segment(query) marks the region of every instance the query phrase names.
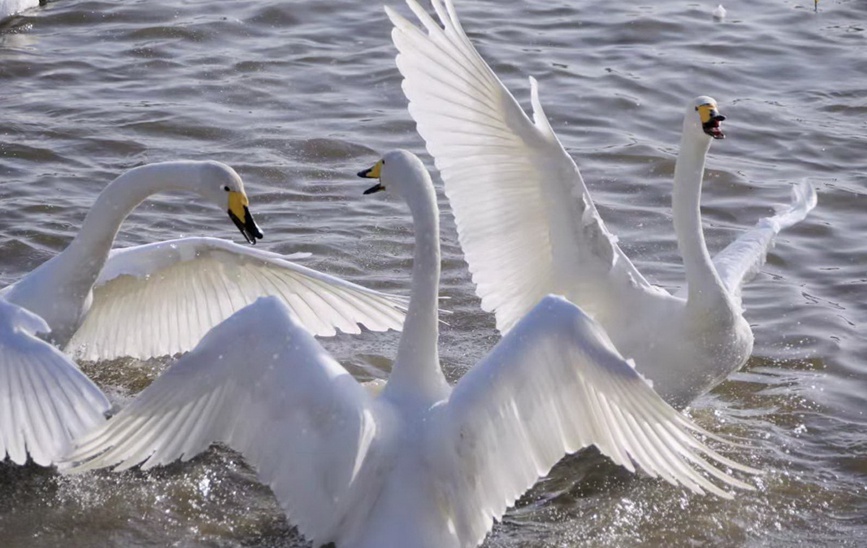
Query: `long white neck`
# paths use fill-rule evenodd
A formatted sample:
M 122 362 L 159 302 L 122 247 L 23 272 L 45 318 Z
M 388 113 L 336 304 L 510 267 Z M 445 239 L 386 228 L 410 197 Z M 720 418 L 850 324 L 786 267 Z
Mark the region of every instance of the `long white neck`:
M 440 275 L 440 249 L 439 214 L 434 189 L 426 170 L 419 166 L 417 176 L 424 178 L 424 184 L 415 185 L 406 191 L 411 193 L 406 197 L 413 217 L 415 240 L 410 300 L 395 362 L 383 395 L 392 399 L 405 399 L 424 406 L 444 398 L 450 389 L 441 369 L 438 354 L 438 291 Z
M 677 237 L 679 250 L 683 258 L 688 287 L 688 303 L 693 306 L 715 306 L 718 301 L 725 298 L 726 293 L 706 246 L 701 221 L 700 205 L 702 184 L 705 160 L 710 144 L 710 138 L 693 135 L 685 126 L 675 169 L 673 197 L 674 226 Z
M 65 271 L 74 271 L 76 275 L 93 283 L 104 265 L 121 224 L 133 209 L 149 196 L 163 191 L 176 190 L 196 191 L 201 179 L 201 162 L 173 162 L 146 165 L 128 171 L 110 183 L 100 194 L 85 218 L 78 234 L 57 260 Z

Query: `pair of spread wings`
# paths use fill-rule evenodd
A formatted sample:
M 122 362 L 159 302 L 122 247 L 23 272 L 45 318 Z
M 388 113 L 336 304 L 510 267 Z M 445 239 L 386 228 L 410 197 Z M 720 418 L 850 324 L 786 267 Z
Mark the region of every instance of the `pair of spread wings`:
M 268 296 L 237 313 L 211 331 L 194 350 L 182 357 L 106 424 L 79 440 L 67 460 L 79 471 L 115 465 L 121 470 L 144 462 L 143 469 L 193 457 L 217 441 L 241 452 L 256 469 L 261 482 L 271 487 L 290 519 L 311 542 L 325 543 L 339 539 L 350 514 L 373 507 L 381 485 L 371 485 L 358 470 L 381 470 L 375 459 L 401 452 L 404 447 L 386 447 L 394 410 L 381 415 L 382 405 L 318 344 L 280 301 Z M 480 542 L 496 518 L 565 455 L 591 445 L 631 471 L 635 463 L 647 473 L 697 492 L 707 491 L 729 498 L 710 478 L 728 485 L 749 486 L 715 468 L 720 465 L 748 472 L 752 470 L 726 459 L 695 438 L 696 432 L 712 437 L 662 401 L 631 364 L 620 356 L 599 326 L 567 300 L 549 295 L 524 317 L 494 348 L 457 383 L 447 400 L 435 406 L 425 424 L 424 469 L 433 474 L 461 540 Z
M 663 289 L 651 285 L 625 255 L 599 215 L 577 167 L 556 136 L 541 106 L 536 80 L 530 77 L 532 121 L 468 39 L 450 1 L 432 0 L 438 23 L 414 0 L 406 2 L 424 28 L 424 32 L 388 7 L 384 8 L 393 24 L 392 38 L 399 52 L 396 62 L 403 77 L 402 88 L 409 101 L 408 108 L 444 182 L 446 194 L 454 213 L 460 241 L 484 310 L 495 312 L 498 330 L 505 333 L 546 294 L 579 295 L 581 306 L 589 313 L 613 303 L 597 301 L 596 295 L 618 293 L 628 296 L 615 305 L 629 307 L 641 297 L 635 291 L 666 295 Z M 727 291 L 738 300 L 743 285 L 762 265 L 777 232 L 803 219 L 816 203 L 816 194 L 808 183 L 793 188 L 793 203 L 786 212 L 765 220 L 730 244 L 714 258 L 714 264 Z

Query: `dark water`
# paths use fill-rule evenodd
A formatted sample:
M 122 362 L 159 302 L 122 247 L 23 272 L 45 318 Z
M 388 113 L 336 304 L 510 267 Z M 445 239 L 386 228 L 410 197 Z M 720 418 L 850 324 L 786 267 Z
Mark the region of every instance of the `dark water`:
M 726 116 L 727 140 L 714 143 L 708 162 L 703 211 L 709 246 L 715 251 L 789 198 L 789 185 L 807 178 L 819 191 L 819 206 L 806 221 L 783 234 L 760 276 L 745 290 L 745 307 L 756 336 L 755 353 L 743 371 L 695 403 L 691 413 L 703 426 L 750 444 L 729 454 L 765 471 L 754 492 L 741 492 L 733 502 L 695 496 L 652 479 L 630 476 L 596 455 L 567 458 L 494 528 L 487 546 L 867 546 L 867 266 L 867 2 L 822 0 L 818 14 L 809 0 L 727 2 L 724 22 L 710 17 L 716 2 L 602 2 L 457 0 L 457 8 L 472 39 L 525 106 L 529 104 L 526 75 L 536 75 L 553 126 L 580 166 L 604 217 L 641 270 L 666 288 L 678 288 L 684 279 L 671 224 L 670 187 L 684 103 L 699 94 L 714 96 Z M 66 246 L 97 193 L 117 174 L 140 163 L 183 158 L 223 160 L 240 171 L 266 235 L 266 250 L 313 252 L 309 265 L 383 290 L 408 291 L 412 237 L 407 210 L 395 200 L 360 196 L 365 185 L 352 175 L 395 146 L 423 152 L 401 95 L 387 20 L 377 2 L 95 1 L 57 0 L 0 25 L 0 285 L 10 283 Z M 0 464 L 0 546 L 72 545 L 289 546 L 303 544 L 266 489 L 237 455 L 217 448 L 190 462 L 147 473 L 97 473 L 68 479 L 38 467 Z M 451 379 L 456 379 L 497 341 L 492 318 L 480 310 L 457 241 L 447 204 L 440 192 L 444 216 L 444 292 L 454 313 L 442 329 L 441 357 Z M 118 237 L 121 246 L 187 235 L 239 236 L 222 215 L 183 196 L 158 196 L 133 213 Z M 340 337 L 325 344 L 360 377 L 385 377 L 396 348 L 397 334 Z M 121 361 L 84 367 L 121 404 L 159 373 L 164 362 Z

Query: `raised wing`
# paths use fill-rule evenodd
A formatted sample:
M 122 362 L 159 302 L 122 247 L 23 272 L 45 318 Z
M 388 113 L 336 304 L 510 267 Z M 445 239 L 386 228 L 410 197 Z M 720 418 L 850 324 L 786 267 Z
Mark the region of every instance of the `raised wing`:
M 815 189 L 805 181 L 792 188 L 792 203 L 788 209 L 774 216 L 761 219 L 754 228 L 744 233 L 715 256 L 713 261 L 724 285 L 731 295 L 740 301 L 742 286 L 753 278 L 765 262 L 768 252 L 773 246 L 776 235 L 782 230 L 800 222 L 818 204 Z
M 756 472 L 716 453 L 693 436 L 697 432 L 709 435 L 663 401 L 630 363 L 621 357 L 600 325 L 562 297 L 548 296 L 514 327 L 485 358 L 459 381 L 446 405 L 440 408 L 429 451 L 453 452 L 461 458 L 432 460 L 457 463 L 454 469 L 440 470 L 442 489 L 460 538 L 481 540 L 492 522 L 566 454 L 593 445 L 615 462 L 634 472 L 633 462 L 650 475 L 698 492 L 708 491 L 728 499 L 732 496 L 712 483 L 705 474 L 725 484 L 750 489 L 748 485 L 715 468 L 722 465 L 746 472 Z
M 115 465 L 119 471 L 143 462 L 143 469 L 191 458 L 215 442 L 222 442 L 242 453 L 255 468 L 262 483 L 270 486 L 294 525 L 310 540 L 327 540 L 328 532 L 339 518 L 341 505 L 348 504 L 348 494 L 375 432 L 370 396 L 315 340 L 292 316 L 286 305 L 274 297 L 266 297 L 241 310 L 209 332 L 193 351 L 182 357 L 103 427 L 78 440 L 75 449 L 65 460 L 78 464 L 67 471 L 75 472 Z
M 25 464 L 28 454 L 35 463 L 45 466 L 52 464 L 73 438 L 82 435 L 105 421 L 104 414 L 111 406 L 103 393 L 77 367 L 70 359 L 56 348 L 37 337 L 35 333 L 48 333 L 50 329 L 43 319 L 27 310 L 0 298 L 0 461 L 8 457 L 17 464 Z
M 317 336 L 332 336 L 339 330 L 349 333 L 360 333 L 359 323 L 373 331 L 400 330 L 403 322 L 405 299 L 367 289 L 353 283 L 290 262 L 283 256 L 213 238 L 185 238 L 113 251 L 95 286 L 93 304 L 84 322 L 67 346 L 67 350 L 86 360 L 109 359 L 121 356 L 144 358 L 173 354 L 190 350 L 208 330 L 261 296 L 272 295 L 281 298 L 296 315 L 303 326 Z
M 454 212 L 460 241 L 485 311 L 495 311 L 498 329 L 505 333 L 546 294 L 581 295 L 581 304 L 591 315 L 596 307 L 606 305 L 593 299 L 626 285 L 651 288 L 616 244 L 616 239 L 608 232 L 591 199 L 576 166 L 555 135 L 540 105 L 535 79 L 530 79 L 535 123 L 531 121 L 467 38 L 449 0 L 444 8 L 439 0 L 432 0 L 440 21 L 436 22 L 413 0 L 406 1 L 427 31 L 427 35 L 388 7 L 384 8 L 394 25 L 392 38 L 400 53 L 395 61 L 404 78 L 402 87 L 409 101 L 409 109 L 445 184 L 445 191 Z

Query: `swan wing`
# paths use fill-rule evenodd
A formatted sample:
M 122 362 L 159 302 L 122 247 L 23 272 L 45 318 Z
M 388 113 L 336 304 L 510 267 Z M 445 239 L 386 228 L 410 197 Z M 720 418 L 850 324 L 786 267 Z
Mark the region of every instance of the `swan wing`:
M 787 209 L 771 217 L 761 219 L 754 228 L 744 233 L 713 258 L 714 265 L 724 285 L 730 294 L 740 301 L 742 287 L 755 276 L 766 261 L 767 253 L 773 246 L 776 235 L 782 230 L 802 221 L 817 204 L 817 196 L 814 188 L 807 181 L 792 187 L 792 203 Z
M 104 414 L 111 405 L 98 387 L 87 378 L 69 358 L 53 346 L 37 337 L 36 333 L 47 333 L 51 330 L 42 318 L 25 309 L 0 298 L 0 461 L 8 457 L 17 464 L 25 464 L 28 453 L 35 463 L 45 466 L 51 465 L 74 437 L 84 434 L 105 421 Z
M 406 1 L 426 30 L 426 34 L 390 8 L 384 8 L 394 25 L 392 37 L 399 52 L 395 62 L 404 78 L 402 88 L 409 101 L 409 110 L 445 184 L 445 191 L 454 212 L 459 238 L 485 311 L 495 311 L 498 330 L 506 332 L 546 294 L 580 295 L 581 305 L 591 314 L 605 303 L 595 302 L 601 285 L 651 287 L 616 244 L 616 239 L 606 228 L 593 203 L 577 167 L 555 135 L 541 107 L 535 80 L 531 78 L 531 95 L 535 122 L 531 120 L 470 42 L 460 24 L 450 1 L 432 1 L 441 22 L 437 23 L 413 0 Z
M 323 540 L 336 518 L 336 509 L 343 503 L 375 432 L 368 393 L 340 366 L 292 316 L 286 305 L 275 297 L 265 297 L 238 312 L 211 330 L 194 350 L 183 356 L 104 426 L 79 439 L 61 466 L 71 473 L 115 465 L 116 472 L 143 462 L 142 469 L 193 458 L 214 442 L 222 442 L 241 453 L 256 470 L 261 482 L 271 487 L 292 522 L 309 540 Z
M 721 465 L 748 472 L 753 470 L 728 460 L 695 438 L 695 433 L 708 434 L 663 401 L 629 362 L 621 357 L 599 324 L 562 297 L 547 296 L 499 342 L 489 354 L 460 380 L 437 417 L 432 451 L 446 451 L 452 458 L 440 458 L 437 462 L 454 463 L 454 467 L 441 470 L 443 487 L 453 521 L 462 538 L 481 540 L 493 520 L 497 518 L 566 454 L 593 445 L 618 464 L 634 472 L 634 464 L 649 474 L 699 493 L 707 491 L 726 498 L 732 497 L 706 478 L 706 474 L 727 485 L 751 488 L 746 484 L 715 468 Z
M 284 256 L 214 238 L 186 238 L 113 251 L 94 287 L 93 304 L 85 320 L 66 348 L 85 360 L 109 359 L 121 356 L 144 358 L 173 354 L 190 350 L 209 329 L 261 296 L 275 295 L 285 302 L 309 331 L 318 336 L 332 336 L 339 330 L 349 333 L 360 333 L 359 323 L 374 331 L 401 329 L 405 302 L 403 298 L 370 290 L 350 282 L 289 262 Z

